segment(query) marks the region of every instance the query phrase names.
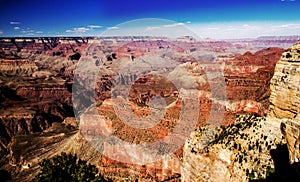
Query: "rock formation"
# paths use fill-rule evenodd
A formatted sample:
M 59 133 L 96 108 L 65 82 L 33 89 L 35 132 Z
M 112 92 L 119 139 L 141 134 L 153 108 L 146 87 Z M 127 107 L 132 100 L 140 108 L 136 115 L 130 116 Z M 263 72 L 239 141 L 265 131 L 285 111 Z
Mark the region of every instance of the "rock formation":
M 271 112 L 270 115 L 279 118 L 286 118 L 290 119 L 298 117 L 300 103 L 299 105 L 300 99 L 298 93 L 299 78 L 298 73 L 299 75 L 300 57 L 300 43 L 293 46 L 287 51 L 283 54 L 279 62 L 277 63 L 274 76 L 271 81 L 271 85 L 272 93 L 270 99 L 270 104 L 271 102 L 270 108 Z
M 241 115 L 236 119 L 234 124 L 229 125 L 225 127 L 207 126 L 197 128 L 191 135 L 190 139 L 185 143 L 181 172 L 183 181 L 248 181 L 266 177 L 270 171 L 274 170 L 274 163 L 270 154 L 270 149 L 276 149 L 276 145 L 282 143 L 281 135 L 279 126 L 268 121 L 263 117 L 257 117 L 249 115 Z
M 271 81 L 271 88 L 272 92 L 270 98 L 270 117 L 278 118 L 281 125 L 282 133 L 286 139 L 289 151 L 290 163 L 299 162 L 300 158 L 300 151 L 299 147 L 300 141 L 300 118 L 299 114 L 300 104 L 300 97 L 299 93 L 300 87 L 299 85 L 300 81 L 300 43 L 299 41 L 286 51 L 281 57 L 280 61 L 276 64 L 275 73 Z
M 240 116 L 236 114 L 249 114 L 263 116 L 268 108 L 270 91 L 269 86 L 275 64 L 284 50 L 280 48 L 265 48 L 264 39 L 254 40 L 245 40 L 243 46 L 241 40 L 220 41 L 214 40 L 192 41 L 188 39 L 169 40 L 165 38 L 137 37 L 75 38 L 24 38 L 0 39 L 0 123 L 1 127 L 0 162 L 1 169 L 7 169 L 16 181 L 29 181 L 39 169 L 37 164 L 41 159 L 51 157 L 63 151 L 76 153 L 79 157 L 96 165 L 101 173 L 117 181 L 151 181 L 178 180 L 193 181 L 211 179 L 228 181 L 232 179 L 240 180 L 253 179 L 266 175 L 274 166 L 267 151 L 282 141 L 277 139 L 279 128 L 266 121 L 264 117 Z M 199 114 L 194 124 L 200 126 L 192 134 L 187 144 L 156 162 L 142 165 L 116 161 L 100 153 L 87 140 L 88 133 L 103 134 L 113 133 L 117 137 L 130 143 L 152 142 L 162 139 L 170 133 L 178 121 L 181 109 L 186 103 L 187 94 L 193 99 L 200 97 L 191 107 L 199 107 L 199 113 L 186 112 L 189 119 Z M 119 116 L 127 116 L 129 111 L 138 117 L 145 118 L 150 114 L 151 99 L 158 96 L 166 102 L 165 117 L 146 134 L 143 129 L 135 130 L 122 122 Z M 78 125 L 78 121 L 73 118 L 73 107 L 76 112 L 94 107 L 104 122 L 94 125 L 94 117 L 87 118 L 87 125 Z M 128 97 L 129 110 L 120 109 L 118 117 L 113 107 L 116 103 L 117 95 L 125 90 L 127 85 L 131 85 Z M 266 41 L 283 47 L 295 39 L 291 38 L 286 41 L 271 38 Z M 224 126 L 206 126 L 209 120 L 214 121 Z M 98 70 L 95 80 L 89 78 L 91 70 Z M 208 73 L 219 75 L 221 71 L 224 75 L 214 77 L 208 81 Z M 83 64 L 82 72 L 75 72 L 79 62 Z M 76 96 L 80 97 L 79 102 L 72 102 L 72 92 Z M 96 83 L 95 90 L 84 92 L 92 84 Z M 133 158 L 124 152 L 124 158 L 129 161 Z M 282 130 L 290 131 L 289 125 L 283 125 Z M 131 64 L 130 72 L 121 69 Z M 130 151 L 130 147 L 123 145 L 123 151 Z M 162 144 L 173 144 L 173 140 Z M 263 156 L 256 155 L 257 149 Z M 262 166 L 267 165 L 271 167 L 266 169 Z M 226 88 L 225 95 L 220 94 Z M 113 84 L 120 84 L 116 89 Z M 212 110 L 216 115 L 210 116 Z M 149 156 L 138 156 L 145 159 Z M 211 86 L 216 90 L 213 94 Z M 263 142 L 259 138 L 266 138 Z M 152 66 L 146 71 L 148 65 Z M 208 173 L 214 169 L 214 173 Z
M 10 146 L 15 139 L 15 137 L 20 135 L 25 136 L 35 133 L 44 131 L 51 126 L 53 122 L 62 122 L 66 117 L 74 116 L 71 99 L 71 82 L 72 74 L 65 76 L 64 73 L 59 72 L 63 66 L 69 67 L 75 64 L 66 57 L 74 52 L 67 51 L 59 55 L 51 53 L 64 46 L 60 45 L 57 38 L 25 39 L 0 39 L 1 48 L 0 55 L 0 80 L 1 84 L 0 89 L 0 119 L 1 131 L 0 133 L 1 143 L 0 147 L 1 165 L 7 162 L 5 156 L 9 155 L 12 150 Z M 79 47 L 79 44 L 69 45 L 65 46 Z
M 299 162 L 300 126 L 298 116 L 300 105 L 298 92 L 299 90 L 299 81 L 300 43 L 298 42 L 281 55 L 280 59 L 276 64 L 276 59 L 270 62 L 274 69 L 275 62 L 276 65 L 273 77 L 272 68 L 267 68 L 266 75 L 267 81 L 261 84 L 266 86 L 266 96 L 260 97 L 266 100 L 258 99 L 258 102 L 250 101 L 241 101 L 237 106 L 237 114 L 239 110 L 245 111 L 249 105 L 256 105 L 247 113 L 251 113 L 252 109 L 260 110 L 263 104 L 265 108 L 269 104 L 265 102 L 269 98 L 270 102 L 269 112 L 267 117 L 259 117 L 242 115 L 237 118 L 234 123 L 225 127 L 209 126 L 199 127 L 192 133 L 190 138 L 185 144 L 181 172 L 183 181 L 245 181 L 259 179 L 263 179 L 270 176 L 275 171 L 282 171 L 282 168 L 287 168 L 286 173 L 281 174 L 278 179 L 290 179 L 291 171 L 298 170 L 287 165 L 275 164 L 275 159 L 285 160 L 284 155 L 280 156 L 274 156 L 274 150 L 281 150 L 277 148 L 286 143 L 288 148 L 290 163 L 295 163 Z M 253 54 L 248 52 L 235 60 L 248 60 Z M 257 59 L 255 62 L 260 65 L 265 65 L 262 60 Z M 248 94 L 252 98 L 256 94 Z M 243 64 L 243 62 L 234 62 L 238 64 Z M 275 53 L 277 58 L 279 54 Z M 242 82 L 243 83 L 246 79 L 244 78 Z M 270 84 L 270 89 L 267 88 Z

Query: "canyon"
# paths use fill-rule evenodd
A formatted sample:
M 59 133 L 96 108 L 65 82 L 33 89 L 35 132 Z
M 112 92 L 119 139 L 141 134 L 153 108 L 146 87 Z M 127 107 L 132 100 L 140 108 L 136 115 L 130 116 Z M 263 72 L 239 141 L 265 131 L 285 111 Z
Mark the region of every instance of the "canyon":
M 259 180 L 268 179 L 265 181 L 298 180 L 299 160 L 299 122 L 298 118 L 299 98 L 297 94 L 299 87 L 297 83 L 299 82 L 298 72 L 299 50 L 299 41 L 285 51 L 281 56 L 275 67 L 274 74 L 268 82 L 270 86 L 269 96 L 269 110 L 265 116 L 245 115 L 239 115 L 232 125 L 217 127 L 205 126 L 197 128 L 185 144 L 183 157 L 182 178 L 183 181 L 240 181 Z
M 39 170 L 38 162 L 45 158 L 50 158 L 64 151 L 74 153 L 80 158 L 96 165 L 101 173 L 115 181 L 220 181 L 245 181 L 267 176 L 267 171 L 275 167 L 269 152 L 278 145 L 287 143 L 290 153 L 290 162 L 299 162 L 299 129 L 297 115 L 299 106 L 297 92 L 298 74 L 299 44 L 295 44 L 300 37 L 290 37 L 265 37 L 249 40 L 205 40 L 195 41 L 187 37 L 173 40 L 163 37 L 111 37 L 99 38 L 87 37 L 33 38 L 0 38 L 0 124 L 1 128 L 0 163 L 1 169 L 9 172 L 15 181 L 30 181 Z M 143 146 L 141 149 L 132 148 L 133 144 Z M 171 140 L 166 140 L 167 136 L 172 136 Z M 159 154 L 148 153 L 153 150 Z M 139 156 L 135 160 L 132 155 Z M 153 160 L 154 156 L 161 159 Z

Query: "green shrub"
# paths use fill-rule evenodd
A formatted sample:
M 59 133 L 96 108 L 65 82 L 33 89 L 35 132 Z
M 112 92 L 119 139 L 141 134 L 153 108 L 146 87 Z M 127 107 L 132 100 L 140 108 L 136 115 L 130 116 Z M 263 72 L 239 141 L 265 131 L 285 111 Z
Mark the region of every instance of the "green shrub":
M 43 159 L 39 164 L 41 168 L 41 170 L 39 174 L 31 181 L 36 182 L 105 182 L 110 180 L 106 180 L 103 176 L 98 173 L 98 169 L 93 165 L 89 164 L 85 161 L 78 159 L 76 155 L 75 155 L 63 153 L 60 155 L 58 155 L 50 159 Z

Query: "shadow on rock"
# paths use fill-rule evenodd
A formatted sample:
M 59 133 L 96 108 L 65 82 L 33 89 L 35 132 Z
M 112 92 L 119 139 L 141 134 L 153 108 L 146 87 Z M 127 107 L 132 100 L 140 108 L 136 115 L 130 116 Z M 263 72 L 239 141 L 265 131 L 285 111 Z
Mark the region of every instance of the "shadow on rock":
M 300 181 L 300 162 L 296 162 L 292 164 L 289 163 L 289 152 L 286 144 L 282 145 L 277 145 L 277 148 L 270 151 L 270 153 L 274 162 L 275 168 L 275 172 L 272 173 L 267 176 L 266 179 L 254 180 L 251 181 L 273 182 L 282 181 L 296 182 Z
M 11 181 L 12 179 L 12 178 L 9 172 L 5 170 L 1 169 L 3 170 L 0 170 L 0 179 L 2 182 Z

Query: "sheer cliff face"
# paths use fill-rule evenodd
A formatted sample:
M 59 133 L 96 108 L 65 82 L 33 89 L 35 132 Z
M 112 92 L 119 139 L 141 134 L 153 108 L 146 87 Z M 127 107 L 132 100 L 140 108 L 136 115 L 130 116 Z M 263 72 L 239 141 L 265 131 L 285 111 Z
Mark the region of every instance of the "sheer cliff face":
M 300 88 L 299 84 L 300 80 L 300 41 L 294 45 L 284 53 L 283 53 L 281 58 L 279 62 L 277 62 L 275 69 L 275 73 L 271 81 L 271 87 L 272 93 L 270 99 L 270 115 L 279 118 L 286 118 L 290 119 L 294 118 L 299 117 L 300 100 L 300 96 L 299 92 Z
M 300 132 L 300 118 L 299 114 L 300 104 L 300 96 L 299 92 L 300 88 L 300 41 L 299 41 L 284 53 L 282 55 L 280 61 L 276 64 L 275 73 L 271 81 L 270 111 L 270 116 L 278 119 L 281 124 L 281 129 L 282 133 L 286 139 L 289 151 L 290 163 L 299 162 L 300 156 L 299 152 Z

